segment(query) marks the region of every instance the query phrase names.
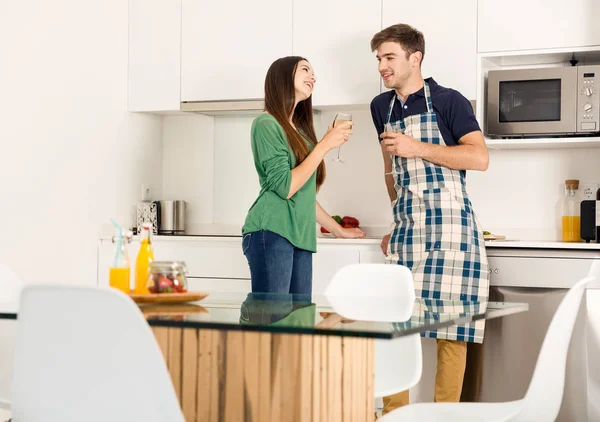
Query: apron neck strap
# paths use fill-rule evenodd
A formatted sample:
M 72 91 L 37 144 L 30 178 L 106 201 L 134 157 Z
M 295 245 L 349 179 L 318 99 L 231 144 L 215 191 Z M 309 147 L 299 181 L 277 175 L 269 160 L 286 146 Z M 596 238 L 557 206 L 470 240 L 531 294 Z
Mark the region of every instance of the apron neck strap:
M 428 83 L 424 81 L 424 93 L 426 102 L 427 112 L 430 113 L 433 111 L 432 100 L 431 101 L 430 89 Z M 397 95 L 394 91 L 394 94 L 391 99 L 387 113 L 386 124 L 390 123 L 392 111 L 394 106 Z
M 432 102 L 430 93 L 430 89 L 428 83 L 424 81 L 424 92 L 426 101 L 427 111 L 429 113 L 431 113 L 433 110 Z

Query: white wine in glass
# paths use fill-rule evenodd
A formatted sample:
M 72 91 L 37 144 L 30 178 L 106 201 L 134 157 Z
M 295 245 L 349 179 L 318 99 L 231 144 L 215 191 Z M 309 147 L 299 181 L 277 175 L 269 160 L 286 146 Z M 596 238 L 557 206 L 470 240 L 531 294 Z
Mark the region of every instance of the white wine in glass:
M 353 123 L 352 120 L 352 115 L 347 113 L 336 113 L 333 124 L 333 128 L 340 124 L 342 124 L 348 122 Z M 345 162 L 340 159 L 340 151 L 341 147 L 338 147 L 337 157 L 332 159 L 332 161 L 341 162 L 339 163 L 343 163 Z

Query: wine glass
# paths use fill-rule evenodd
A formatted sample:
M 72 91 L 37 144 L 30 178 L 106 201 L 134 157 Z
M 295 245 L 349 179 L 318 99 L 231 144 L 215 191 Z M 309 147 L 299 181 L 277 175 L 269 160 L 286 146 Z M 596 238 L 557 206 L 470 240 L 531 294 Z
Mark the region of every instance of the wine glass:
M 342 124 L 348 122 L 353 123 L 352 120 L 352 115 L 347 113 L 336 113 L 333 124 L 333 128 L 334 127 L 339 124 Z M 332 159 L 332 161 L 343 163 L 345 162 L 340 159 L 340 151 L 341 147 L 339 147 L 338 146 L 337 157 Z

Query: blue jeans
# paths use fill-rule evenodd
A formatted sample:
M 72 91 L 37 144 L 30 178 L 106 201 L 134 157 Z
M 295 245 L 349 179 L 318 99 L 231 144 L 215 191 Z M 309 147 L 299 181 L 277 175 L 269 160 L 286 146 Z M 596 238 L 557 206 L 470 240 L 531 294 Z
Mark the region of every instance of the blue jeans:
M 252 292 L 302 294 L 312 294 L 312 252 L 295 247 L 286 238 L 267 230 L 261 230 L 256 232 L 248 233 L 243 236 L 242 247 L 249 264 L 251 276 Z

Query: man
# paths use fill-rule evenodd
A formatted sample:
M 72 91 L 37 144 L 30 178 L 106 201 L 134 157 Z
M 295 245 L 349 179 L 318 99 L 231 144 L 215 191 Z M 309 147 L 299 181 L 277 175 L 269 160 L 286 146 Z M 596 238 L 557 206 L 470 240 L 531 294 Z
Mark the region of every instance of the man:
M 426 299 L 443 299 L 451 306 L 486 301 L 488 297 L 488 266 L 481 229 L 475 216 L 465 187 L 465 170 L 487 170 L 489 157 L 483 136 L 469 101 L 456 91 L 439 85 L 431 78 L 424 80 L 420 71 L 425 51 L 424 34 L 408 25 L 398 24 L 387 28 L 376 34 L 371 41 L 372 51 L 377 51 L 379 70 L 385 86 L 391 90 L 374 98 L 371 104 L 372 119 L 379 135 L 384 162 L 386 187 L 392 203 L 394 220 L 392 233 L 384 237 L 381 244 L 387 262 L 407 266 L 413 273 L 416 296 Z M 473 324 L 445 328 L 423 334 L 437 339 L 437 367 L 435 391 L 435 402 L 459 402 L 466 362 L 467 342 L 483 342 L 484 321 L 478 321 Z M 408 391 L 384 398 L 384 414 L 409 402 Z M 457 64 L 448 62 L 449 70 Z

